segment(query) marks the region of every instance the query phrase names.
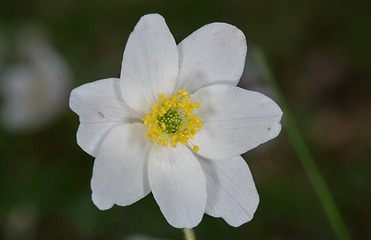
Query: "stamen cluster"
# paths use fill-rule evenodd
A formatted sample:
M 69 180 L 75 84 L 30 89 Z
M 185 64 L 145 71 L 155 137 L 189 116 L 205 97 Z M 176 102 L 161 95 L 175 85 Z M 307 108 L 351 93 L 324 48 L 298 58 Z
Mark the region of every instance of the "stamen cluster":
M 171 95 L 168 99 L 161 93 L 157 96 L 161 101 L 153 104 L 152 111 L 145 116 L 142 119 L 147 126 L 148 133 L 146 134 L 146 138 L 152 138 L 155 143 L 166 147 L 170 143 L 171 146 L 175 148 L 178 142 L 182 143 L 184 145 L 188 145 L 191 139 L 193 139 L 196 132 L 200 130 L 203 125 L 196 113 L 192 115 L 193 109 L 200 107 L 200 104 L 196 102 L 189 102 L 190 94 L 183 90 L 178 90 L 176 95 Z M 194 144 L 193 151 L 197 152 L 200 148 Z

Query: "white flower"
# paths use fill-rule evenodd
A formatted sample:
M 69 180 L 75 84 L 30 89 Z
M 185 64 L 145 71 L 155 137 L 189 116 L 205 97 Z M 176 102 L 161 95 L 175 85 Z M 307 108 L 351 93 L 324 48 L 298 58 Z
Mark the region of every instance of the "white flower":
M 2 95 L 4 102 L 1 111 L 1 116 L 3 124 L 8 128 L 14 130 L 30 130 L 42 126 L 66 109 L 66 104 L 70 90 L 71 76 L 70 69 L 65 61 L 48 41 L 41 30 L 36 27 L 27 27 L 19 32 L 17 39 L 16 50 L 19 56 L 19 63 L 13 65 L 1 74 L 0 85 L 0 95 Z
M 166 219 L 173 226 L 179 228 L 192 228 L 198 225 L 205 213 L 215 217 L 221 217 L 231 226 L 238 226 L 252 219 L 258 204 L 259 199 L 251 173 L 241 154 L 277 136 L 281 129 L 280 120 L 283 112 L 272 100 L 261 94 L 236 87 L 242 73 L 247 49 L 244 34 L 234 26 L 223 23 L 213 23 L 202 27 L 177 45 L 163 18 L 157 14 L 149 14 L 142 17 L 129 37 L 123 57 L 122 68 L 120 78 L 109 78 L 86 84 L 73 90 L 70 97 L 70 108 L 80 116 L 80 124 L 77 134 L 77 140 L 82 149 L 96 158 L 91 182 L 93 203 L 101 210 L 109 209 L 114 205 L 127 206 L 139 200 L 152 191 L 153 195 Z

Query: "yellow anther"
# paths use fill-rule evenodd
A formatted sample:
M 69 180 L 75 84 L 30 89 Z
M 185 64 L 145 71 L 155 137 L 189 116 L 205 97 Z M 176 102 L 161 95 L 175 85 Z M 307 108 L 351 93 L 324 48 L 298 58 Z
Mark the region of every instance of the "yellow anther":
M 197 131 L 201 130 L 201 127 L 199 126 L 195 126 L 193 129 Z
M 171 141 L 177 142 L 178 138 L 179 138 L 178 135 L 172 135 L 171 137 Z
M 165 97 L 162 99 L 162 104 L 166 105 L 167 104 L 171 101 Z
M 175 95 L 171 95 L 170 98 L 172 102 L 176 102 L 176 96 Z
M 182 137 L 181 140 L 181 142 L 183 145 L 187 145 L 188 143 L 188 138 L 186 137 Z
M 188 121 L 188 125 L 190 128 L 193 127 L 194 121 L 193 119 L 189 119 Z
M 195 109 L 196 105 L 195 103 L 191 103 L 190 102 L 189 107 L 193 109 L 194 107 Z
M 186 108 L 185 107 L 184 111 L 188 117 L 189 116 L 190 116 L 192 112 L 192 110 L 190 110 Z
M 177 141 L 175 141 L 171 140 L 170 143 L 172 147 L 176 148 L 177 146 Z
M 189 129 L 187 128 L 186 127 L 183 131 L 183 135 L 187 136 L 189 133 Z
M 142 119 L 147 126 L 148 131 L 145 137 L 153 140 L 153 142 L 165 147 L 169 145 L 176 148 L 178 143 L 185 145 L 189 145 L 189 140 L 194 138 L 195 133 L 200 130 L 203 125 L 200 121 L 200 118 L 195 114 L 193 114 L 193 110 L 200 107 L 200 104 L 196 102 L 190 102 L 191 95 L 182 89 L 178 90 L 176 95 L 171 95 L 167 98 L 163 93 L 157 94 L 160 101 L 153 104 L 152 111 L 147 114 Z M 192 150 L 196 152 L 199 150 L 199 146 L 194 146 Z
M 160 110 L 159 116 L 160 116 L 164 115 L 167 111 L 163 106 Z
M 159 107 L 159 103 L 157 101 L 152 107 L 153 112 L 154 111 L 158 111 Z
M 196 145 L 193 146 L 193 151 L 196 152 L 200 151 L 199 150 L 199 147 Z

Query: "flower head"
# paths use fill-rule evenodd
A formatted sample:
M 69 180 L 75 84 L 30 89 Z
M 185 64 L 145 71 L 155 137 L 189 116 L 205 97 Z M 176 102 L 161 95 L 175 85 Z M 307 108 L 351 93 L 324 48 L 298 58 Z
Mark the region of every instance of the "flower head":
M 27 26 L 18 33 L 14 45 L 18 56 L 17 58 L 18 62 L 1 72 L 0 77 L 0 94 L 4 101 L 3 105 L 0 112 L 2 123 L 8 128 L 12 130 L 32 130 L 42 126 L 65 110 L 69 95 L 72 76 L 69 66 L 65 60 L 48 41 L 43 31 L 38 26 Z
M 70 108 L 80 116 L 80 124 L 77 134 L 77 142 L 83 150 L 95 157 L 92 180 L 92 200 L 99 209 L 109 209 L 115 204 L 122 206 L 129 205 L 139 200 L 151 192 L 168 222 L 175 227 L 191 228 L 198 225 L 205 213 L 215 217 L 221 217 L 232 226 L 238 226 L 251 220 L 258 204 L 259 199 L 251 173 L 241 154 L 277 136 L 281 129 L 280 123 L 282 112 L 275 102 L 261 94 L 236 87 L 243 71 L 247 47 L 244 34 L 234 26 L 223 23 L 214 23 L 206 25 L 195 32 L 177 45 L 163 18 L 157 14 L 150 14 L 142 17 L 129 37 L 124 53 L 120 78 L 104 79 L 83 85 L 73 90 L 70 97 Z

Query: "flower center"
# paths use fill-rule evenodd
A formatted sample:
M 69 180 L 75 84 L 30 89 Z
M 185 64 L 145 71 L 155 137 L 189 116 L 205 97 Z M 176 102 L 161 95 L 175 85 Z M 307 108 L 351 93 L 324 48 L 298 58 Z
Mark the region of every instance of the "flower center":
M 155 143 L 166 147 L 170 143 L 171 146 L 175 148 L 178 142 L 182 143 L 184 145 L 188 145 L 191 139 L 193 139 L 196 132 L 200 130 L 203 125 L 199 117 L 195 114 L 192 115 L 193 109 L 200 107 L 200 104 L 196 102 L 189 102 L 190 94 L 183 90 L 178 90 L 177 95 L 171 95 L 168 99 L 161 93 L 157 96 L 161 101 L 153 104 L 152 111 L 143 117 L 144 124 L 147 125 L 147 131 L 146 138 L 152 138 Z M 198 152 L 199 147 L 193 144 L 193 151 Z

